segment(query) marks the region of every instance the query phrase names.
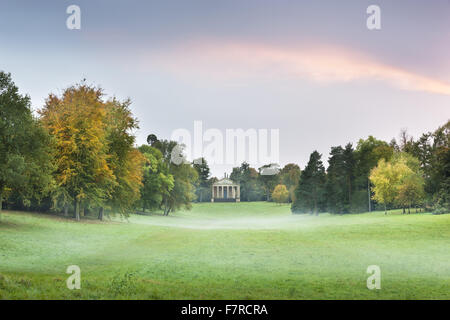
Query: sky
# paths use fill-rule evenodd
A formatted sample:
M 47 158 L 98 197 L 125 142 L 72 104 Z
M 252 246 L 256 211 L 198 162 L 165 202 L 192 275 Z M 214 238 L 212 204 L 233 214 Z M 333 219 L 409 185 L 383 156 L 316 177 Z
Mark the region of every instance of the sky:
M 59 94 L 67 87 L 84 79 L 89 83 L 101 86 L 107 94 L 122 99 L 131 98 L 133 114 L 139 119 L 140 127 L 136 134 L 138 144 L 144 144 L 148 134 L 153 133 L 163 139 L 169 139 L 175 130 L 182 128 L 194 132 L 194 121 L 202 121 L 203 129 L 216 128 L 225 134 L 226 129 L 279 129 L 279 164 L 298 163 L 303 170 L 313 150 L 318 150 L 326 161 L 331 147 L 357 141 L 370 135 L 388 141 L 399 136 L 400 129 L 406 129 L 414 137 L 435 129 L 450 119 L 450 0 L 420 1 L 363 1 L 212 0 L 156 1 L 73 0 L 41 1 L 1 0 L 0 5 L 0 70 L 10 72 L 21 92 L 31 96 L 34 111 L 42 107 L 49 93 Z M 66 26 L 68 5 L 78 5 L 81 10 L 81 30 L 69 30 Z M 380 6 L 381 30 L 369 30 L 366 25 L 368 5 Z M 211 165 L 213 175 L 220 177 L 234 165 Z

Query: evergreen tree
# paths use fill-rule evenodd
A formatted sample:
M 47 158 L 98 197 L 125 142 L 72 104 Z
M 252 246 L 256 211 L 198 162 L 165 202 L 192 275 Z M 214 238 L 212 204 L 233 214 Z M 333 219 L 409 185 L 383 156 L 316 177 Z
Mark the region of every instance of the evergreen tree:
M 210 169 L 205 158 L 201 158 L 193 161 L 193 166 L 196 171 L 198 175 L 198 179 L 196 185 L 196 190 L 197 200 L 200 202 L 209 201 L 211 197 L 211 184 L 209 183 Z
M 294 213 L 308 212 L 317 214 L 325 208 L 325 188 L 326 178 L 325 169 L 321 160 L 321 155 L 315 150 L 310 156 L 309 162 L 301 174 L 299 183 L 295 191 L 295 195 L 296 199 L 291 206 L 291 211 Z
M 329 165 L 327 169 L 327 178 L 326 191 L 327 207 L 329 212 L 334 213 L 343 213 L 348 210 L 348 206 L 346 192 L 346 184 L 347 184 L 345 172 L 344 149 L 340 146 L 336 147 L 331 148 L 330 156 L 328 161 Z
M 350 212 L 352 193 L 352 189 L 354 182 L 354 158 L 353 149 L 351 144 L 347 144 L 344 150 L 341 146 L 331 148 L 329 161 L 329 166 L 327 170 L 327 175 L 326 194 L 328 211 L 334 213 L 346 213 Z

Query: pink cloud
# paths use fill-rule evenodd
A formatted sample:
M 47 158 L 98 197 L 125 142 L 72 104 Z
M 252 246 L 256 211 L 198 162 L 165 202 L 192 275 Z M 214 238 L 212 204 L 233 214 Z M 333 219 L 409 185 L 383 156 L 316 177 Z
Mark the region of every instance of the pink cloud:
M 200 74 L 211 79 L 222 79 L 233 80 L 251 77 L 259 77 L 278 75 L 292 76 L 311 80 L 318 83 L 346 82 L 362 80 L 376 80 L 404 90 L 421 91 L 439 94 L 450 95 L 450 84 L 439 80 L 382 63 L 371 57 L 337 48 L 315 46 L 304 48 L 285 48 L 276 46 L 235 43 L 196 42 L 172 48 L 160 53 L 153 52 L 151 56 L 145 55 L 139 66 L 146 65 L 156 66 L 183 76 L 189 76 L 193 74 Z

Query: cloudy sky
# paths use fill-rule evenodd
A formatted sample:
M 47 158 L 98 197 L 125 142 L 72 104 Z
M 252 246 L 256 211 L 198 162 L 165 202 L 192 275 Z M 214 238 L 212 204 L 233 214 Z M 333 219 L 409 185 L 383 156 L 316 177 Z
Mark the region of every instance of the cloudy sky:
M 10 72 L 21 91 L 31 96 L 34 110 L 42 107 L 45 98 L 50 92 L 59 93 L 66 87 L 86 78 L 88 82 L 102 86 L 107 93 L 122 98 L 131 97 L 133 112 L 140 121 L 140 130 L 136 132 L 138 143 L 144 143 L 147 135 L 152 132 L 161 138 L 169 138 L 174 129 L 185 128 L 192 131 L 195 119 L 203 122 L 203 128 L 232 129 L 280 129 L 280 161 L 282 165 L 293 161 L 304 167 L 311 152 L 316 149 L 327 158 L 331 146 L 357 142 L 359 138 L 370 135 L 390 141 L 404 127 L 415 137 L 424 132 L 433 130 L 450 119 L 450 0 L 422 1 L 342 1 L 226 0 L 130 1 L 97 0 L 45 1 L 1 0 L 0 5 L 0 70 Z M 69 30 L 66 26 L 66 8 L 73 3 L 81 8 L 81 30 Z M 381 30 L 368 30 L 366 9 L 371 3 L 381 7 Z M 213 166 L 213 174 L 220 176 L 231 166 Z

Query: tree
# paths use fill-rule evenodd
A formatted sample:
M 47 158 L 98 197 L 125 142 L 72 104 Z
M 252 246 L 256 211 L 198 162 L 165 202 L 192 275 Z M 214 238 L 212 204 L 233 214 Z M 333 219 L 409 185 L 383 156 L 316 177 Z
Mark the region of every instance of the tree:
M 86 206 L 90 205 L 100 207 L 105 204 L 105 199 L 110 199 L 118 183 L 108 160 L 107 110 L 102 98 L 103 94 L 102 89 L 89 86 L 85 84 L 68 87 L 60 97 L 50 94 L 46 101 L 44 108 L 40 112 L 42 122 L 52 137 L 54 144 L 54 155 L 56 171 L 55 176 L 57 188 L 55 194 L 62 197 L 62 205 L 67 206 L 70 201 L 74 201 L 74 215 L 76 220 L 80 220 L 80 205 Z
M 300 178 L 301 172 L 300 168 L 297 164 L 289 163 L 282 168 L 280 172 L 280 182 L 285 185 L 289 192 L 289 201 L 292 202 L 295 200 L 294 191 L 298 184 Z
M 173 178 L 173 188 L 167 193 L 162 196 L 161 208 L 163 209 L 165 217 L 174 211 L 182 207 L 190 209 L 192 205 L 191 202 L 196 198 L 195 191 L 195 184 L 198 178 L 197 171 L 193 168 L 191 164 L 187 162 L 183 153 L 184 146 L 179 144 L 175 141 L 163 140 L 158 140 L 155 135 L 150 135 L 148 140 L 151 142 L 151 146 L 157 148 L 161 153 L 164 166 L 167 171 Z
M 258 178 L 259 174 L 254 168 L 251 168 L 249 164 L 245 162 L 243 162 L 240 167 L 235 167 L 230 175 L 230 179 L 240 184 L 240 195 L 241 201 L 254 201 L 263 200 L 265 194 L 260 182 Z
M 396 197 L 396 202 L 403 207 L 403 214 L 405 211 L 406 206 L 409 214 L 412 205 L 421 203 L 425 195 L 424 188 L 424 182 L 423 173 L 421 169 L 419 160 L 406 152 L 396 152 L 390 161 L 395 165 L 405 165 L 411 170 L 405 171 L 398 184 L 397 196 Z
M 163 199 L 169 195 L 174 186 L 174 177 L 169 172 L 169 167 L 165 164 L 161 151 L 148 145 L 143 145 L 139 147 L 139 151 L 143 154 L 146 160 L 143 167 L 143 178 L 141 192 L 140 207 L 143 209 L 144 213 L 146 209 L 158 209 L 161 207 Z
M 2 204 L 8 193 L 15 193 L 25 205 L 29 205 L 33 199 L 39 201 L 50 192 L 53 186 L 51 158 L 50 138 L 38 121 L 33 117 L 30 105 L 30 97 L 19 94 L 18 89 L 12 80 L 11 75 L 0 71 L 0 214 L 2 209 Z
M 422 177 L 416 173 L 412 173 L 404 177 L 398 189 L 397 200 L 403 207 L 408 207 L 408 215 L 410 212 L 411 206 L 414 204 L 419 204 L 422 200 L 424 196 L 424 190 L 423 188 L 424 182 Z
M 326 191 L 327 207 L 329 212 L 334 213 L 341 213 L 348 212 L 349 207 L 348 198 L 346 194 L 346 189 L 345 187 L 347 183 L 345 172 L 344 149 L 340 146 L 336 147 L 331 148 L 330 156 L 328 161 L 329 165 L 327 169 L 327 176 Z
M 178 165 L 176 164 L 171 165 L 170 173 L 174 176 L 174 186 L 167 196 L 164 197 L 163 202 L 164 215 L 169 215 L 169 213 L 179 209 L 182 207 L 189 210 L 192 206 L 192 201 L 194 201 L 196 197 L 195 192 L 195 183 L 198 177 L 196 170 L 188 163 L 182 163 Z
M 299 183 L 295 191 L 296 200 L 292 203 L 291 210 L 293 213 L 304 212 L 308 212 L 318 215 L 319 211 L 323 210 L 325 205 L 325 186 L 326 178 L 325 169 L 321 160 L 321 154 L 316 151 L 314 151 L 310 156 L 309 162 L 301 174 Z
M 433 132 L 429 132 L 424 134 L 416 141 L 412 145 L 407 151 L 419 160 L 421 169 L 423 173 L 425 181 L 424 189 L 426 194 L 425 201 L 429 204 L 433 204 L 435 212 L 450 212 L 450 125 L 450 121 L 446 121 L 448 122 Z
M 196 171 L 198 175 L 198 179 L 196 185 L 196 193 L 198 201 L 202 202 L 209 197 L 210 199 L 211 188 L 211 184 L 209 183 L 210 169 L 205 158 L 201 158 L 193 161 L 193 166 Z
M 107 160 L 108 164 L 112 171 L 116 182 L 109 196 L 104 201 L 107 206 L 117 211 L 123 215 L 127 215 L 129 210 L 133 208 L 135 203 L 140 199 L 140 189 L 142 185 L 143 165 L 145 161 L 145 157 L 134 147 L 135 137 L 132 133 L 133 130 L 138 129 L 138 122 L 133 116 L 129 107 L 131 103 L 129 99 L 121 102 L 113 98 L 105 103 L 106 113 L 106 128 Z M 100 206 L 98 219 L 102 220 L 103 216 L 103 206 Z
M 275 187 L 279 182 L 280 178 L 279 173 L 279 165 L 277 164 L 267 164 L 269 165 L 264 165 L 258 169 L 259 174 L 258 178 L 263 189 L 265 191 L 266 201 L 270 201 L 271 199 L 271 194 Z
M 391 157 L 393 153 L 393 147 L 388 145 L 385 141 L 379 140 L 370 135 L 366 140 L 360 139 L 356 147 L 354 154 L 354 188 L 353 186 L 351 205 L 353 211 L 362 212 L 372 209 L 371 197 L 372 193 L 369 177 L 371 169 L 375 167 L 380 159 L 385 159 L 387 162 Z
M 397 199 L 400 186 L 402 182 L 407 176 L 412 174 L 413 172 L 407 165 L 405 160 L 393 161 L 388 162 L 383 159 L 381 159 L 376 167 L 371 170 L 370 179 L 374 186 L 373 190 L 374 192 L 373 199 L 384 205 L 385 214 L 387 214 L 387 205 L 392 204 Z
M 272 193 L 272 197 L 275 202 L 279 204 L 284 203 L 286 203 L 289 197 L 289 192 L 286 187 L 286 186 L 282 184 L 278 184 L 274 189 L 274 190 Z
M 354 181 L 354 171 L 355 167 L 354 152 L 351 144 L 349 142 L 344 149 L 340 146 L 331 148 L 330 157 L 328 161 L 326 190 L 327 206 L 329 211 L 333 213 L 346 213 L 350 212 L 351 208 L 352 197 Z

